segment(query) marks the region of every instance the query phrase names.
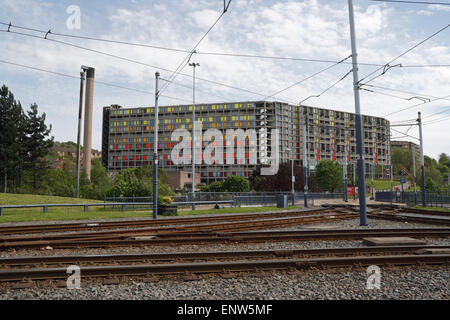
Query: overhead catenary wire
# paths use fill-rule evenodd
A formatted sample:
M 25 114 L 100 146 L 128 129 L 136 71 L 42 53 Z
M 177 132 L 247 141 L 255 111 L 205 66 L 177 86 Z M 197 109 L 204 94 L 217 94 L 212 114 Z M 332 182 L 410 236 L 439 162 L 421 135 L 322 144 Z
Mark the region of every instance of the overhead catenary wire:
M 413 136 L 406 134 L 405 133 L 400 131 L 393 128 L 389 128 L 392 130 L 405 136 L 406 138 L 406 136 L 414 139 L 419 140 L 419 139 Z
M 401 57 L 405 55 L 416 48 L 445 30 L 449 27 L 450 27 L 450 24 L 447 24 L 447 25 L 437 31 L 428 37 L 402 53 L 391 60 L 387 63 L 386 63 L 384 67 L 380 67 L 375 70 L 366 76 L 359 80 L 359 85 L 360 87 L 374 80 L 384 74 L 386 70 L 385 70 L 380 74 L 368 80 L 364 83 L 362 82 L 366 79 L 377 72 L 386 67 L 394 67 L 390 65 L 390 64 L 397 60 Z
M 370 87 L 377 88 L 390 91 L 398 92 L 403 93 L 410 94 L 414 96 L 419 96 L 432 98 L 436 99 L 440 99 L 440 98 L 428 94 L 418 93 L 396 89 L 375 85 L 368 84 L 364 86 Z M 444 100 L 449 100 L 450 102 L 450 99 L 441 99 Z
M 299 84 L 304 82 L 328 70 L 342 63 L 351 57 L 351 55 L 349 55 L 349 56 L 325 68 L 320 70 L 317 72 L 303 79 L 292 84 L 287 87 L 276 92 L 271 95 L 266 97 L 265 99 L 271 97 L 275 96 L 290 89 L 295 86 L 299 85 Z
M 232 0 L 228 0 L 228 4 L 226 6 L 224 1 L 224 10 L 212 25 L 207 31 L 195 45 L 188 55 L 187 55 L 176 69 L 169 78 L 168 80 L 169 80 L 166 84 L 160 91 L 161 93 L 165 91 L 165 90 L 184 68 L 189 62 L 189 60 L 194 53 L 195 53 L 197 48 L 200 44 L 206 37 L 216 25 L 227 11 L 230 4 Z
M 334 87 L 339 83 L 345 79 L 353 70 L 354 69 L 351 69 L 343 76 L 337 81 L 317 95 L 314 95 L 302 100 L 300 103 L 300 104 L 305 101 L 311 97 L 319 97 L 321 96 Z
M 41 40 L 54 42 L 56 43 L 73 47 L 83 50 L 103 55 L 117 59 L 144 66 L 169 72 L 173 72 L 173 70 L 153 65 L 132 59 L 112 54 L 98 50 L 85 47 L 62 41 L 48 38 L 45 39 L 42 37 L 25 33 L 18 32 L 12 31 L 0 30 L 0 32 L 10 33 L 25 36 L 36 38 Z M 202 81 L 219 86 L 225 87 L 231 89 L 248 93 L 262 97 L 267 97 L 267 95 L 240 87 L 238 87 L 216 81 L 199 77 L 196 77 L 196 80 Z M 192 78 L 191 74 L 178 73 L 185 77 Z
M 51 74 L 69 78 L 76 79 L 78 80 L 81 77 L 77 76 L 71 75 L 36 67 L 26 65 L 4 60 L 0 60 L 0 63 L 2 63 L 19 67 Z M 154 92 L 147 91 L 139 89 L 124 86 L 106 82 L 95 79 L 95 83 L 100 84 L 106 86 L 137 92 L 145 94 L 154 95 Z M 161 95 L 166 98 L 187 102 L 191 100 L 179 98 L 166 95 Z
M 425 104 L 434 102 L 439 100 L 443 100 L 449 98 L 450 96 L 450 95 L 445 96 L 440 98 L 432 99 L 431 100 L 427 102 L 423 102 L 415 105 L 409 106 L 405 108 L 389 113 L 385 115 L 382 116 L 385 117 L 407 110 L 420 106 Z
M 252 58 L 260 59 L 281 60 L 286 60 L 310 62 L 321 63 L 336 63 L 340 61 L 325 59 L 317 59 L 298 57 L 292 57 L 274 56 L 259 54 L 215 52 L 204 52 L 196 50 L 196 55 L 203 55 L 227 57 Z M 48 34 L 55 37 L 65 37 L 69 38 L 102 42 L 107 43 L 124 45 L 147 48 L 161 50 L 184 53 L 191 53 L 191 51 L 186 49 L 173 48 L 148 44 L 123 41 L 85 36 L 81 36 L 55 32 L 52 31 Z M 41 33 L 45 35 L 50 31 L 11 24 L 0 21 L 0 25 L 2 25 L 14 28 L 19 29 Z M 421 65 L 402 65 L 402 68 L 433 68 L 450 67 L 450 64 L 425 64 Z M 384 67 L 384 64 L 362 62 L 358 62 L 358 65 L 365 66 L 369 66 Z M 343 61 L 342 64 L 352 64 L 352 62 Z

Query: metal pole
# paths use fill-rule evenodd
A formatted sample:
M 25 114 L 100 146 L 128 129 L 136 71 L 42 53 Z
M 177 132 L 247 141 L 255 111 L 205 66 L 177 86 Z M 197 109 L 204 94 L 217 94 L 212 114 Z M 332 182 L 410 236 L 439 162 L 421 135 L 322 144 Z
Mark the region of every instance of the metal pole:
M 356 200 L 356 170 L 355 163 L 352 164 L 353 170 L 353 196 L 354 194 L 353 200 Z
M 345 143 L 344 148 L 343 167 L 343 193 L 344 201 L 348 203 L 347 185 L 348 187 L 347 174 L 347 131 L 345 128 Z
M 390 167 L 390 171 L 391 185 L 391 189 L 390 200 L 392 206 L 393 198 L 393 167 L 391 163 Z
M 77 142 L 77 148 L 76 169 L 76 198 L 79 198 L 79 192 L 80 170 L 80 146 L 81 132 L 82 112 L 83 102 L 84 90 L 85 70 L 82 66 L 82 70 L 80 73 L 80 88 L 79 109 L 78 125 Z
M 294 161 L 295 160 L 291 159 L 291 163 L 292 163 L 291 167 L 292 183 L 292 204 L 294 207 L 295 203 L 295 188 L 294 183 L 295 185 L 294 167 Z
M 192 193 L 191 191 L 192 196 L 191 200 L 195 202 L 195 171 L 196 147 L 195 142 L 196 144 L 196 137 L 195 132 L 196 134 L 195 119 L 195 111 L 196 107 L 195 102 L 195 71 L 197 66 L 201 65 L 197 63 L 188 63 L 190 64 L 188 65 L 193 67 L 193 115 L 192 113 L 193 120 L 192 149 Z M 195 204 L 196 203 L 192 202 L 192 210 L 195 210 Z
M 370 169 L 371 181 L 371 194 L 370 199 L 374 200 L 373 199 L 374 189 L 374 184 L 373 179 L 374 181 L 374 168 L 375 166 L 373 162 L 372 162 L 370 166 L 371 170 Z
M 367 226 L 366 200 L 365 195 L 365 173 L 363 149 L 363 137 L 361 115 L 360 106 L 358 76 L 358 68 L 355 33 L 353 6 L 353 0 L 348 0 L 349 13 L 350 31 L 351 36 L 352 58 L 353 68 L 354 88 L 355 110 L 356 139 L 357 141 L 358 167 L 359 181 L 359 193 L 360 215 L 360 226 Z
M 155 96 L 154 119 L 154 145 L 153 168 L 153 218 L 157 220 L 158 210 L 158 132 L 159 128 L 158 123 L 158 110 L 159 88 L 158 89 L 159 81 L 159 76 L 160 76 L 159 72 L 155 72 Z
M 413 145 L 412 144 L 411 152 L 412 150 L 413 169 L 413 173 L 414 195 L 414 202 L 416 206 L 417 204 L 417 198 L 416 181 L 416 176 L 415 159 L 415 149 Z
M 305 120 L 303 128 L 303 166 L 304 186 L 304 206 L 308 208 L 308 202 L 307 197 L 308 189 L 307 170 L 308 165 L 307 152 L 306 129 L 307 131 L 307 119 L 305 114 Z
M 421 175 L 421 186 L 422 202 L 422 206 L 425 207 L 426 205 L 426 198 L 425 181 L 424 162 L 423 141 L 422 129 L 421 112 L 418 112 L 418 120 L 417 120 L 419 125 L 420 145 L 420 155 Z

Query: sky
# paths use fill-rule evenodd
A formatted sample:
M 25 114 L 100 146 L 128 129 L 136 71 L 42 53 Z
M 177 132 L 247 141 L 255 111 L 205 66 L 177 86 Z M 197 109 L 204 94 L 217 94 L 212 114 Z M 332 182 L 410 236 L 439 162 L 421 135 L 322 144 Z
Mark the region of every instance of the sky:
M 47 41 L 43 33 L 11 27 L 10 31 L 25 33 L 36 37 L 0 32 L 0 85 L 6 84 L 26 110 L 33 103 L 37 103 L 41 112 L 46 112 L 47 122 L 52 124 L 52 134 L 57 141 L 76 141 L 79 97 L 79 73 L 81 64 L 96 68 L 95 78 L 92 148 L 101 150 L 102 108 L 116 103 L 125 107 L 154 106 L 155 72 L 160 72 L 162 79 L 169 79 L 172 73 L 221 14 L 223 10 L 223 0 L 180 0 L 84 1 L 0 0 L 0 22 L 56 33 L 136 43 L 182 50 L 176 51 L 64 37 L 49 34 Z M 304 105 L 350 112 L 355 112 L 352 71 L 348 10 L 347 0 L 313 0 L 297 1 L 263 0 L 232 0 L 228 10 L 198 46 L 191 60 L 200 64 L 196 69 L 196 102 L 201 103 L 266 100 L 277 100 L 297 104 L 305 99 Z M 423 120 L 424 153 L 435 158 L 442 152 L 450 154 L 450 26 L 421 44 L 427 38 L 450 24 L 450 6 L 442 5 L 408 4 L 354 0 L 356 39 L 359 78 L 364 85 L 360 91 L 362 114 L 385 117 L 393 123 L 414 123 L 421 111 Z M 187 66 L 162 93 L 160 105 L 189 104 L 192 100 L 192 67 Z M 412 137 L 405 137 L 393 131 L 393 139 L 417 142 L 418 127 L 394 127 Z M 277 59 L 212 55 L 207 53 L 226 53 L 291 58 L 297 59 Z M 6 62 L 25 65 L 71 76 L 67 77 L 24 68 Z M 106 53 L 110 56 L 51 41 L 56 40 Z M 73 5 L 79 8 L 79 25 L 75 24 Z M 408 50 L 408 52 L 390 64 L 383 74 L 383 66 Z M 318 95 L 337 82 L 337 84 L 318 97 L 310 97 Z M 0 25 L 0 30 L 6 31 L 8 26 Z M 228 85 L 224 86 L 203 80 L 208 80 Z M 106 86 L 102 82 L 115 85 L 120 87 Z M 140 90 L 131 91 L 119 86 Z M 334 63 L 347 58 L 342 64 Z M 136 60 L 139 64 L 124 59 Z

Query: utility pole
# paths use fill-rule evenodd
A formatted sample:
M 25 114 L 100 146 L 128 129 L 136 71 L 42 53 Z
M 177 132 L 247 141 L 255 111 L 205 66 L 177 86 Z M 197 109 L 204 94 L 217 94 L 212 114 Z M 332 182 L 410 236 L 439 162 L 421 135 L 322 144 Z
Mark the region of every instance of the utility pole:
M 416 175 L 415 158 L 415 150 L 414 145 L 410 145 L 412 146 L 411 151 L 412 151 L 413 169 L 413 173 L 414 195 L 414 202 L 416 206 L 417 204 L 417 198 L 416 181 Z
M 374 177 L 374 173 L 375 169 L 374 171 L 375 165 L 373 161 L 370 165 L 370 169 L 371 183 L 371 194 L 370 199 L 374 200 L 373 199 L 374 189 L 374 181 L 373 183 Z
M 425 207 L 426 205 L 426 199 L 425 182 L 424 161 L 423 142 L 422 127 L 421 112 L 418 112 L 418 119 L 417 119 L 419 127 L 420 151 L 420 155 L 421 175 L 421 186 L 422 202 L 422 206 Z
M 352 164 L 353 170 L 353 186 L 354 190 L 353 191 L 353 196 L 354 194 L 353 200 L 356 200 L 356 168 L 355 163 Z
M 344 147 L 343 166 L 343 191 L 344 201 L 347 202 L 348 202 L 347 186 L 348 186 L 347 175 L 347 154 L 348 156 L 347 147 L 347 129 L 345 129 L 345 142 Z
M 86 74 L 87 67 L 83 66 L 81 66 L 80 77 L 80 88 L 79 109 L 78 125 L 77 142 L 77 147 L 76 168 L 76 198 L 79 198 L 79 191 L 80 171 L 80 147 L 81 131 L 82 113 L 84 90 L 85 72 Z
M 195 198 L 195 165 L 196 155 L 195 150 L 196 152 L 196 131 L 195 124 L 196 126 L 195 113 L 196 106 L 195 103 L 195 73 L 196 67 L 200 66 L 200 64 L 198 63 L 188 63 L 190 64 L 188 65 L 193 67 L 193 115 L 192 113 L 193 121 L 193 128 L 192 133 L 193 131 L 192 137 L 193 135 L 192 144 L 192 199 L 191 197 L 192 203 L 192 210 L 195 210 L 195 202 L 194 204 Z
M 390 168 L 390 173 L 391 187 L 391 191 L 390 200 L 392 206 L 393 198 L 393 167 L 391 163 Z
M 307 118 L 305 113 L 305 117 L 303 129 L 303 166 L 304 186 L 304 206 L 308 208 L 308 203 L 307 196 L 308 190 L 307 169 L 308 165 L 307 152 L 307 143 L 306 139 L 307 123 Z
M 292 157 L 293 152 L 292 152 L 293 150 L 289 148 L 285 149 L 288 151 L 289 151 L 290 157 L 289 157 L 291 161 L 291 185 L 292 201 L 292 205 L 295 206 L 295 189 L 294 182 L 295 184 L 294 167 L 294 161 Z
M 360 107 L 358 71 L 358 66 L 356 46 L 356 42 L 353 7 L 353 0 L 348 0 L 351 42 L 352 52 L 353 75 L 354 85 L 355 115 L 356 135 L 358 160 L 359 193 L 360 215 L 360 226 L 367 226 L 366 200 L 365 195 L 365 173 L 363 149 L 363 140 L 362 123 Z
M 154 145 L 153 168 L 153 218 L 157 220 L 158 210 L 158 132 L 159 128 L 158 123 L 158 110 L 159 88 L 158 89 L 160 73 L 156 71 L 155 76 L 155 96 L 154 119 Z

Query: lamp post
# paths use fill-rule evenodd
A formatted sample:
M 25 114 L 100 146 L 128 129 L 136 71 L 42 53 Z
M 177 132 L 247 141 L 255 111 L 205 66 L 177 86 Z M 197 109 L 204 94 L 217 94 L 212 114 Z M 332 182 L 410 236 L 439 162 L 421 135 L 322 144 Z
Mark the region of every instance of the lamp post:
M 192 116 L 193 124 L 192 133 L 193 131 L 192 138 L 192 192 L 191 190 L 192 195 L 191 199 L 192 201 L 192 210 L 195 210 L 195 202 L 194 204 L 195 199 L 194 194 L 195 196 L 195 170 L 196 144 L 195 146 L 196 141 L 195 132 L 196 132 L 195 123 L 195 111 L 196 107 L 195 102 L 195 73 L 196 67 L 200 66 L 200 64 L 198 63 L 188 63 L 190 64 L 188 65 L 193 67 L 193 111 Z

